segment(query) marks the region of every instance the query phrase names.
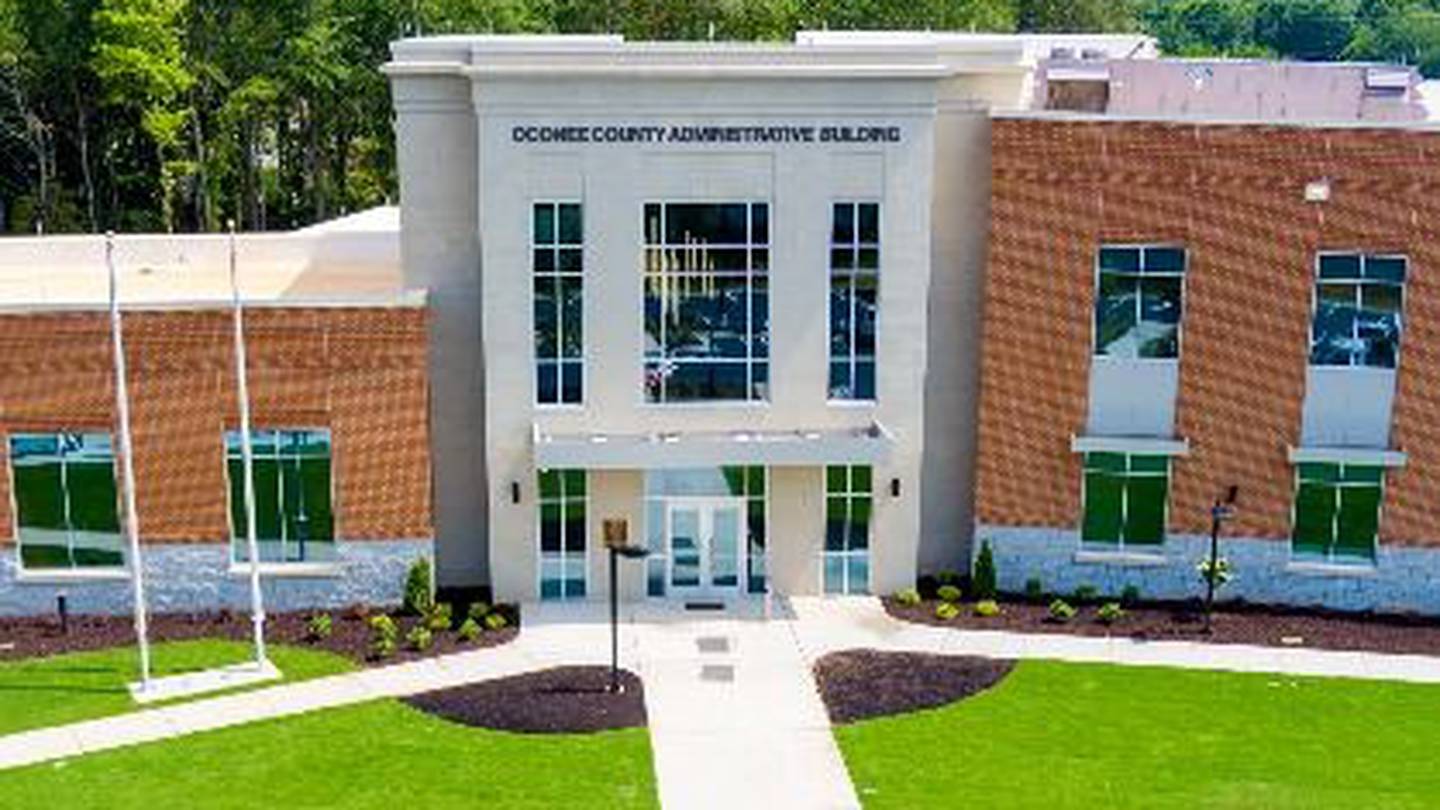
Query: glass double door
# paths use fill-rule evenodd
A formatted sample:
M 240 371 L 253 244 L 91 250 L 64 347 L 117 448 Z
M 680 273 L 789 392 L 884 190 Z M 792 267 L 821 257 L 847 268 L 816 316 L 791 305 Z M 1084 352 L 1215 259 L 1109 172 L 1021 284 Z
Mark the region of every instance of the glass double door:
M 722 594 L 739 592 L 743 584 L 743 552 L 746 533 L 746 515 L 744 498 L 673 498 L 666 501 L 667 542 L 669 554 L 669 590 L 682 594 Z

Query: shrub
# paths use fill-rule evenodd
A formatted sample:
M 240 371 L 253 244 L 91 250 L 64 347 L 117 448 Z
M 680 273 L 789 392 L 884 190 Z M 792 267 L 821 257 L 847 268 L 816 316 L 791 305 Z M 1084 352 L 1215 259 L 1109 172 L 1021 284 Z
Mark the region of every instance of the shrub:
M 1049 604 L 1049 616 L 1051 620 L 1060 623 L 1068 622 L 1076 616 L 1078 611 L 1074 606 L 1061 599 L 1056 599 Z
M 949 621 L 954 619 L 960 615 L 960 608 L 957 604 L 947 601 L 943 601 L 936 606 L 935 611 L 936 617 L 945 621 Z
M 433 633 L 424 623 L 413 625 L 406 635 L 406 642 L 413 650 L 422 652 L 429 649 L 433 643 Z
M 461 625 L 457 632 L 459 638 L 462 642 L 471 643 L 478 639 L 482 633 L 482 626 L 479 622 L 472 618 L 467 618 Z
M 1141 592 L 1139 588 L 1132 584 L 1127 584 L 1121 591 L 1119 599 L 1121 606 L 1134 607 L 1141 601 Z
M 996 594 L 997 576 L 993 553 L 989 539 L 983 541 L 979 552 L 974 562 L 971 579 L 972 583 L 971 590 L 974 597 L 981 600 L 993 600 Z
M 307 622 L 306 629 L 306 638 L 312 642 L 326 640 L 331 636 L 333 629 L 333 620 L 329 614 L 321 612 L 312 615 Z
M 428 557 L 422 556 L 413 561 L 408 570 L 404 586 L 402 609 L 408 615 L 425 615 L 434 603 L 432 584 L 431 562 Z
M 920 604 L 922 600 L 919 591 L 914 588 L 906 588 L 898 591 L 894 594 L 894 601 L 903 606 L 912 607 Z
M 999 616 L 1002 611 L 998 603 L 992 599 L 985 599 L 977 602 L 973 608 L 973 612 L 978 616 L 987 618 Z
M 397 647 L 398 629 L 393 619 L 386 615 L 380 614 L 370 618 L 368 623 L 371 631 L 370 648 L 371 655 L 376 658 L 387 658 L 394 654 Z
M 916 583 L 916 587 L 923 599 L 928 599 L 935 598 L 937 589 L 939 585 L 937 577 L 929 574 L 925 574 L 918 577 Z
M 938 586 L 944 586 L 949 585 L 958 586 L 961 582 L 961 577 L 959 573 L 953 570 L 943 570 L 936 574 L 935 579 Z
M 1109 625 L 1113 624 L 1123 618 L 1126 612 L 1118 602 L 1107 602 L 1097 610 L 1097 618 L 1102 624 Z
M 1093 585 L 1083 584 L 1076 588 L 1073 595 L 1073 599 L 1076 604 L 1083 605 L 1089 604 L 1095 602 L 1099 596 L 1099 590 Z
M 487 630 L 501 630 L 508 626 L 509 622 L 504 615 L 498 612 L 491 612 L 484 617 L 484 624 Z
M 442 632 L 450 629 L 452 622 L 453 613 L 452 606 L 447 602 L 433 604 L 426 613 L 424 623 L 427 628 L 433 632 Z
M 491 611 L 491 606 L 484 602 L 475 602 L 470 605 L 467 611 L 467 618 L 478 623 L 484 619 Z
M 1043 601 L 1044 593 L 1043 585 L 1040 579 L 1035 577 L 1031 577 L 1025 581 L 1024 589 L 1027 600 L 1033 603 L 1040 603 Z
M 937 590 L 938 597 L 942 602 L 949 603 L 955 603 L 960 601 L 963 595 L 961 589 L 955 585 L 942 585 Z

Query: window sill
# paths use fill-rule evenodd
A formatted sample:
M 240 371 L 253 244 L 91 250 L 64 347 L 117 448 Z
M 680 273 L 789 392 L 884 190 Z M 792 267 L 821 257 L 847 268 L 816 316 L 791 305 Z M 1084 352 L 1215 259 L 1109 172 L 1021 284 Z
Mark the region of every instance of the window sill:
M 1286 565 L 1286 572 L 1299 575 L 1321 577 L 1352 578 L 1370 578 L 1378 575 L 1378 570 L 1375 564 L 1363 562 L 1345 563 L 1318 561 L 1293 560 Z
M 131 577 L 129 570 L 125 568 L 106 568 L 88 570 L 82 569 L 66 570 L 62 569 L 33 571 L 21 570 L 16 572 L 15 583 L 23 585 L 64 585 L 89 583 L 124 582 L 129 581 Z
M 1099 564 L 1132 567 L 1156 567 L 1168 565 L 1169 561 L 1161 552 L 1138 552 L 1134 551 L 1082 549 L 1074 554 L 1073 562 L 1080 564 Z
M 319 563 L 295 562 L 297 563 L 261 563 L 258 568 L 262 577 L 277 578 L 313 578 L 318 579 L 339 578 L 344 572 L 339 562 Z M 248 563 L 231 563 L 228 573 L 232 578 L 246 578 L 252 573 Z

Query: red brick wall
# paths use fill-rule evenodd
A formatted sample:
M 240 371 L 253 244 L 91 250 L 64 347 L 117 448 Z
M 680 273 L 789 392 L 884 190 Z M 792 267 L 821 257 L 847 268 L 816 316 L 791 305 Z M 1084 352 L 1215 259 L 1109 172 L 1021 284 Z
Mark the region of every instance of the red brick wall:
M 382 539 L 423 537 L 431 535 L 425 310 L 410 308 L 276 309 L 249 309 L 246 322 L 253 425 L 262 427 L 327 427 L 331 430 L 337 538 Z M 229 537 L 223 431 L 238 424 L 231 316 L 222 310 L 128 313 L 124 320 L 141 533 L 148 542 L 220 542 Z M 108 319 L 103 312 L 0 315 L 0 430 L 83 428 L 114 428 L 113 368 Z M 13 539 L 9 475 L 0 476 L 0 539 Z M 9 443 L 0 441 L 0 460 Z
M 1440 288 L 1440 250 L 1431 233 L 1440 216 L 1440 135 L 1396 130 L 1006 119 L 994 121 L 991 241 L 986 285 L 977 519 L 988 524 L 1075 527 L 1080 513 L 1080 459 L 1069 451 L 1069 436 L 1084 432 L 1093 311 L 1093 256 L 1104 241 L 1177 241 L 1188 249 L 1176 433 L 1190 440 L 1191 455 L 1174 463 L 1169 528 L 1177 532 L 1208 532 L 1208 504 L 1226 485 L 1239 484 L 1243 501 L 1235 533 L 1261 537 L 1288 538 L 1293 479 L 1286 448 L 1298 442 L 1308 354 L 1314 254 L 1321 249 L 1400 251 L 1410 256 L 1392 445 L 1409 453 L 1409 465 L 1388 475 L 1381 530 L 1383 541 L 1440 544 Z M 1302 200 L 1306 182 L 1329 177 L 1332 200 L 1320 206 Z

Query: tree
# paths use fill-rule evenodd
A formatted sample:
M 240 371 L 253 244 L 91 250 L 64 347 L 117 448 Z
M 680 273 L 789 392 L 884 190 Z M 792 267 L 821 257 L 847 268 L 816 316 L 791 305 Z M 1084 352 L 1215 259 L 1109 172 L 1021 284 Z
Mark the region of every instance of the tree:
M 1262 0 L 1256 9 L 1255 30 L 1255 42 L 1285 56 L 1308 61 L 1333 60 L 1339 58 L 1354 34 L 1357 20 L 1355 0 Z
M 1139 28 L 1137 10 L 1132 0 L 1017 0 L 1017 20 L 1019 30 L 1041 32 L 1090 32 L 1133 31 Z

